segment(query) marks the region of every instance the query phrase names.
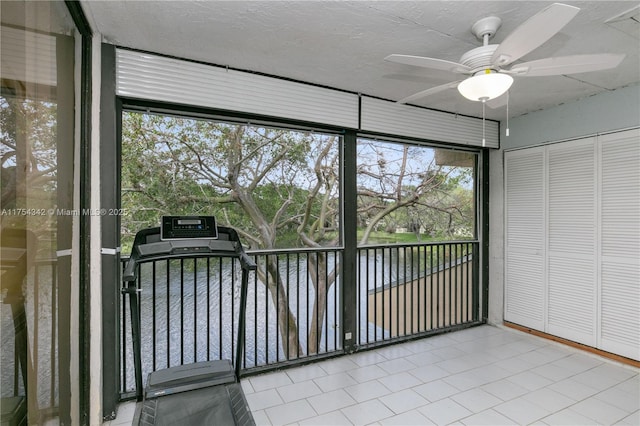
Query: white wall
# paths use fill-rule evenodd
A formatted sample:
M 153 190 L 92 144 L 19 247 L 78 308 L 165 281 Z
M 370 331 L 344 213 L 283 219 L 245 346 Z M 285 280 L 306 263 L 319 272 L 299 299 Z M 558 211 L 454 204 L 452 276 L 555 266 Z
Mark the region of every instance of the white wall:
M 640 126 L 640 85 L 635 85 L 612 91 L 606 92 L 576 101 L 521 116 L 510 120 L 510 137 L 505 137 L 503 129 L 501 136 L 501 149 L 519 148 L 543 143 L 577 138 L 627 128 Z
M 489 293 L 489 306 L 488 321 L 493 324 L 501 324 L 503 320 L 504 278 L 504 191 L 503 166 L 504 150 L 520 148 L 591 135 L 640 126 L 640 84 L 604 93 L 580 100 L 518 117 L 510 120 L 510 137 L 504 137 L 504 121 L 501 125 L 501 149 L 492 151 L 490 155 L 490 202 Z

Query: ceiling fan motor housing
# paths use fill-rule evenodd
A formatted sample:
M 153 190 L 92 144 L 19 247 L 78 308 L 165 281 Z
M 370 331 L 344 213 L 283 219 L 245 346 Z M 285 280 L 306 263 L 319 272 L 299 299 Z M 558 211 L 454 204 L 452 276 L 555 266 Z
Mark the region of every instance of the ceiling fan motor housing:
M 459 62 L 467 66 L 472 69 L 471 74 L 475 74 L 477 72 L 491 67 L 491 57 L 499 45 L 485 45 L 471 50 L 462 55 Z
M 465 53 L 461 58 L 459 62 L 471 68 L 471 74 L 475 74 L 479 71 L 490 68 L 492 55 L 499 45 L 489 45 L 488 40 L 493 37 L 501 25 L 502 21 L 499 17 L 493 16 L 489 16 L 479 20 L 472 26 L 471 31 L 479 40 L 483 41 L 483 46 L 471 50 Z

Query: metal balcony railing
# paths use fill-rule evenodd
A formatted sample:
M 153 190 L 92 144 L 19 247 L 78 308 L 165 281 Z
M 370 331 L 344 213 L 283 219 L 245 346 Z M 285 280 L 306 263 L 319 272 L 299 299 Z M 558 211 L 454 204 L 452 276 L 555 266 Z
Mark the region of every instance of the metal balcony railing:
M 266 370 L 287 364 L 299 363 L 312 358 L 342 353 L 342 318 L 345 309 L 357 309 L 356 349 L 383 344 L 471 324 L 479 321 L 478 241 L 393 245 L 371 245 L 358 247 L 357 280 L 353 284 L 342 281 L 343 250 L 338 248 L 249 251 L 258 267 L 249 280 L 243 371 Z M 152 370 L 213 359 L 233 359 L 240 286 L 240 266 L 231 259 L 196 258 L 157 261 L 141 264 L 137 283 L 140 293 L 143 380 Z M 121 309 L 121 393 L 124 398 L 131 396 L 134 388 L 131 336 L 127 295 L 123 295 Z M 357 307 L 343 307 L 342 296 L 345 291 L 355 291 Z
M 14 316 L 12 303 L 16 302 L 8 294 L 2 293 L 0 344 L 0 364 L 2 368 L 2 376 L 0 382 L 1 395 L 3 398 L 15 396 L 25 396 L 25 371 L 28 376 L 30 406 L 34 412 L 30 414 L 33 419 L 45 420 L 57 416 L 59 397 L 58 390 L 59 380 L 58 369 L 59 355 L 58 351 L 59 339 L 59 325 L 58 264 L 56 259 L 35 259 L 30 267 L 22 288 L 22 297 L 19 302 L 22 312 L 18 318 Z M 25 333 L 27 340 L 25 346 L 27 353 L 25 359 L 20 355 L 19 344 L 15 339 L 17 328 Z M 25 360 L 27 365 L 21 365 Z
M 358 282 L 358 314 L 359 346 L 366 346 L 437 331 L 478 321 L 479 292 L 477 258 L 478 242 L 456 242 L 402 245 L 374 245 L 359 247 Z
M 308 250 L 253 251 L 248 253 L 257 264 L 257 272 L 250 273 L 247 303 L 243 369 L 257 369 L 330 353 L 341 350 L 340 323 L 340 268 L 342 251 L 334 248 Z M 143 380 L 152 371 L 177 365 L 216 359 L 233 359 L 240 286 L 240 266 L 234 259 L 195 258 L 157 261 L 140 264 L 137 284 L 140 291 L 140 303 Z M 131 330 L 127 296 L 123 295 L 121 310 L 121 392 L 127 396 L 134 388 Z

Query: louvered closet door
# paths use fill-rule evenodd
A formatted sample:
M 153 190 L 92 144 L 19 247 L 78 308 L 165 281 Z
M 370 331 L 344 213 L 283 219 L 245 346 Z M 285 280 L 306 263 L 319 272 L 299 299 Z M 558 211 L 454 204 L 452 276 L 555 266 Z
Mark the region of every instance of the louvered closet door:
M 595 138 L 589 138 L 548 146 L 548 265 L 547 332 L 565 338 L 592 346 L 596 346 L 596 317 L 597 303 L 596 294 L 597 262 L 596 195 Z
M 505 253 L 506 264 L 505 277 L 505 320 L 540 330 L 544 327 L 544 302 L 545 298 L 544 273 L 544 226 L 545 222 L 544 207 L 544 148 L 536 148 L 505 153 L 506 236 Z
M 640 360 L 640 130 L 634 130 L 608 135 L 600 137 L 601 179 L 601 213 L 601 321 L 600 344 L 602 349 Z

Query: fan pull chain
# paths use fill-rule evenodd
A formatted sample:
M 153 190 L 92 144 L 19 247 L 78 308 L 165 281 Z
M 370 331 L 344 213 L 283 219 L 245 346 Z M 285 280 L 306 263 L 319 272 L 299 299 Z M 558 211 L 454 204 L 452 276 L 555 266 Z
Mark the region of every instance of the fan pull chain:
M 486 101 L 484 98 L 482 101 L 482 109 L 483 107 L 482 114 L 482 147 L 484 148 L 486 144 L 485 135 L 485 107 Z
M 509 92 L 508 90 L 506 94 L 507 96 L 506 115 L 506 135 L 508 138 L 509 134 Z

